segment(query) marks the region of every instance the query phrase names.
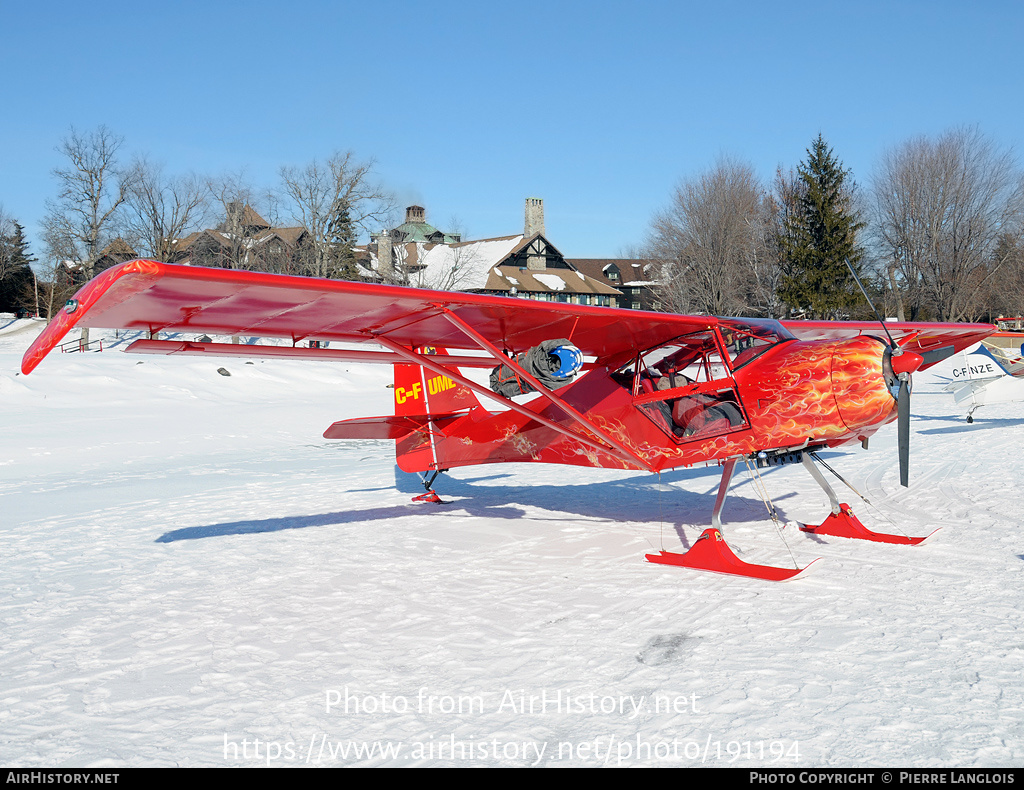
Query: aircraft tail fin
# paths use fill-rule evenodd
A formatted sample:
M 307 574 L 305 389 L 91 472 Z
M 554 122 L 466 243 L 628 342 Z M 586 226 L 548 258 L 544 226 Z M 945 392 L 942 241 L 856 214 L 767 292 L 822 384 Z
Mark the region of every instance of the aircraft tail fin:
M 1001 347 L 983 341 L 975 353 L 990 358 L 1005 374 L 1018 378 L 1024 376 L 1024 348 L 1017 351 Z
M 1010 373 L 991 352 L 982 344 L 973 352 L 961 351 L 952 370 L 952 380 L 945 387 L 945 391 L 954 391 L 974 381 L 982 381 L 989 382 Z
M 400 469 L 409 472 L 435 472 L 449 468 L 453 465 L 445 429 L 465 419 L 471 411 L 475 413 L 482 408 L 477 396 L 471 389 L 445 376 L 415 364 L 395 364 L 394 369 L 394 381 L 395 417 L 409 423 L 416 421 L 419 426 L 396 438 L 396 460 Z M 445 354 L 445 348 L 424 348 L 419 351 L 425 355 Z
M 406 416 L 447 415 L 468 410 L 481 404 L 473 391 L 445 376 L 434 372 L 415 364 L 395 364 L 394 369 L 394 382 L 395 416 Z M 427 348 L 420 351 L 426 354 L 444 354 L 446 350 L 438 348 Z

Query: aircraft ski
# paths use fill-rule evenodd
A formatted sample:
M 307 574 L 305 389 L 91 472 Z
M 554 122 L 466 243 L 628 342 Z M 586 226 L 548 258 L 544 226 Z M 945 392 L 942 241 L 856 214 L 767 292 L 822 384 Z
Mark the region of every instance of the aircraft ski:
M 789 569 L 772 566 L 747 563 L 739 559 L 725 541 L 720 530 L 713 527 L 705 530 L 689 550 L 684 554 L 675 553 L 662 550 L 657 554 L 646 554 L 646 560 L 651 563 L 671 565 L 729 575 L 741 576 L 771 581 L 790 581 L 805 575 L 820 559 L 816 559 L 803 568 Z
M 840 513 L 832 513 L 819 525 L 801 525 L 800 530 L 806 533 L 820 535 L 826 535 L 899 545 L 921 545 L 932 539 L 942 528 L 937 528 L 927 536 L 921 537 L 911 537 L 900 535 L 875 532 L 865 527 L 855 515 L 848 504 L 842 503 L 840 507 Z

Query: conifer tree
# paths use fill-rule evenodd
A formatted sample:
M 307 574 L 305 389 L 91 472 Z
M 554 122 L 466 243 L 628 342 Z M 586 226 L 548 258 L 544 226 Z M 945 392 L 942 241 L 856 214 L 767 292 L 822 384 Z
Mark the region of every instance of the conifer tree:
M 790 203 L 790 210 L 782 225 L 779 242 L 784 271 L 779 296 L 791 309 L 806 311 L 813 317 L 836 318 L 858 303 L 859 293 L 846 267 L 847 259 L 857 271 L 864 252 L 857 246 L 857 234 L 864 226 L 853 207 L 851 172 L 844 169 L 820 134 L 807 151 L 807 160 L 800 165 L 797 172 L 796 193 Z
M 332 208 L 331 216 L 327 234 L 327 240 L 331 250 L 332 267 L 329 276 L 347 280 L 357 280 L 359 276 L 354 249 L 357 239 L 354 226 L 347 202 L 339 199 Z
M 33 275 L 30 265 L 36 259 L 30 255 L 22 226 L 17 222 L 12 220 L 5 232 L 0 231 L 0 312 L 14 312 L 26 305 L 33 283 Z

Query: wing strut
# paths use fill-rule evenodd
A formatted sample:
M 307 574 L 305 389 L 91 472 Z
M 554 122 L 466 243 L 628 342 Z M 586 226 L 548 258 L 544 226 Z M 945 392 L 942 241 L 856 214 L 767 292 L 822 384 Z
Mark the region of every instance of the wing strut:
M 624 454 L 644 468 L 654 473 L 655 468 L 622 443 L 597 426 L 584 415 L 556 395 L 529 373 L 513 359 L 503 354 L 499 348 L 486 339 L 449 309 L 442 306 L 442 315 L 462 331 L 495 359 L 498 365 L 507 366 L 527 382 L 544 398 L 557 407 L 578 424 L 617 450 L 620 457 Z M 579 434 L 569 434 L 578 438 Z
M 599 451 L 615 456 L 631 465 L 639 466 L 650 471 L 655 471 L 654 467 L 636 455 L 627 451 L 623 451 L 614 446 L 610 447 L 587 436 L 570 431 L 565 427 L 510 399 L 506 398 L 444 366 L 434 361 L 432 357 L 414 352 L 382 335 L 372 335 L 374 341 L 403 357 L 412 363 L 429 369 L 498 402 L 511 409 L 559 433 Z

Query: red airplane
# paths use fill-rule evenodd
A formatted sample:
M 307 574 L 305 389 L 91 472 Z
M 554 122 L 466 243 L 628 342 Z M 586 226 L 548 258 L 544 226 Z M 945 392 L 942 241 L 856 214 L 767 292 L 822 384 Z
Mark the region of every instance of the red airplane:
M 128 346 L 129 353 L 275 357 L 394 364 L 394 414 L 337 421 L 323 435 L 331 439 L 395 439 L 398 465 L 407 472 L 423 473 L 426 493 L 416 499 L 440 502 L 432 487 L 438 474 L 456 467 L 505 462 L 535 462 L 651 471 L 713 463 L 724 467 L 710 527 L 685 554 L 664 551 L 646 557 L 653 562 L 775 580 L 792 579 L 804 570 L 748 564 L 737 558 L 722 539 L 720 516 L 735 466 L 740 459 L 756 467 L 801 462 L 829 496 L 832 511 L 822 524 L 802 527 L 807 532 L 914 545 L 926 539 L 870 532 L 836 495 L 814 463 L 816 450 L 866 442 L 879 427 L 898 418 L 901 482 L 907 486 L 910 374 L 973 344 L 995 331 L 987 324 L 886 323 L 887 343 L 874 322 L 791 322 L 675 315 L 373 284 L 204 268 L 136 260 L 105 270 L 76 293 L 25 353 L 21 370 L 27 375 L 74 326 L 143 330 L 150 335 Z M 235 344 L 157 338 L 159 333 L 242 335 L 291 339 L 292 346 Z M 459 372 L 469 368 L 493 369 L 490 388 Z M 382 347 L 386 350 L 327 348 L 334 341 Z M 478 394 L 500 404 L 499 411 L 485 409 Z M 546 372 L 530 361 L 548 361 Z

